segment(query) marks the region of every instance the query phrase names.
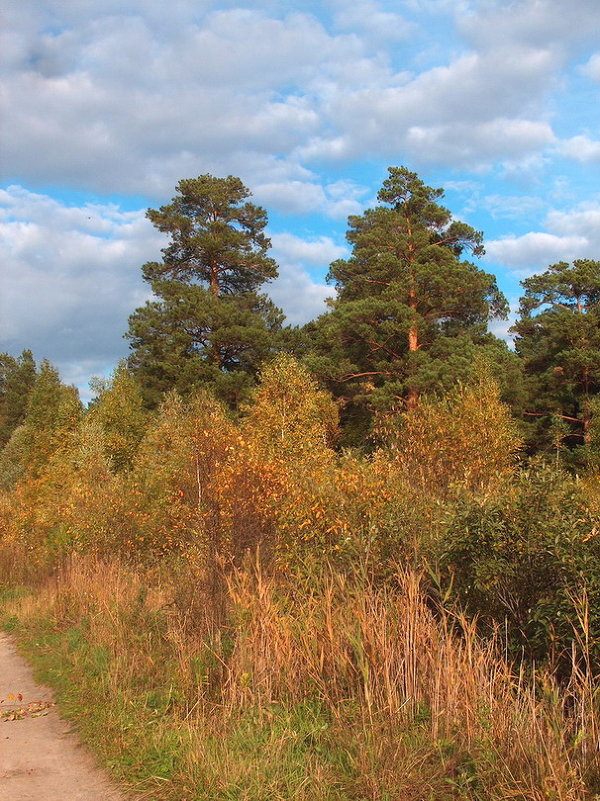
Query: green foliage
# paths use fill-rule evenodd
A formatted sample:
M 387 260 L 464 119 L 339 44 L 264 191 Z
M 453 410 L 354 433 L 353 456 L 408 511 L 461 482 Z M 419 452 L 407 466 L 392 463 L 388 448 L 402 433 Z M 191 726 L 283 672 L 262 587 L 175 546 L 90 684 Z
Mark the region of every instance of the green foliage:
M 219 483 L 224 464 L 229 457 L 233 435 L 233 426 L 223 405 L 205 391 L 199 391 L 186 400 L 172 391 L 168 394 L 148 429 L 140 446 L 128 484 L 130 509 L 130 532 L 124 527 L 122 533 L 124 547 L 141 552 L 164 552 L 191 549 L 203 559 L 220 547 L 221 531 L 215 523 L 216 511 L 213 486 Z
M 91 418 L 97 421 L 103 433 L 105 453 L 116 472 L 131 469 L 136 452 L 146 429 L 147 413 L 144 408 L 141 390 L 137 381 L 122 362 L 115 371 L 109 384 L 102 386 L 98 385 L 99 394 L 93 404 L 90 414 Z
M 35 478 L 39 476 L 54 453 L 64 445 L 66 436 L 76 429 L 82 413 L 82 406 L 76 389 L 62 384 L 57 371 L 48 361 L 43 360 L 30 393 L 25 418 L 22 426 L 16 429 L 2 456 L 5 469 L 8 473 L 16 478 L 25 475 Z
M 181 180 L 177 186 L 177 194 L 169 205 L 156 210 L 149 209 L 147 215 L 157 229 L 171 236 L 171 244 L 163 250 L 163 263 L 149 262 L 143 268 L 144 277 L 151 282 L 158 278 L 190 283 L 202 282 L 209 285 L 214 294 L 244 294 L 255 291 L 263 282 L 277 277 L 276 263 L 266 255 L 271 244 L 264 232 L 268 219 L 264 209 L 246 201 L 250 193 L 240 180 L 232 176 L 222 179 L 206 174 L 194 179 Z
M 24 350 L 20 356 L 16 359 L 5 353 L 0 355 L 0 448 L 6 445 L 16 428 L 23 422 L 26 412 L 30 394 L 35 383 L 36 371 L 36 365 L 30 350 Z
M 148 212 L 147 216 L 159 230 L 169 234 L 171 242 L 163 251 L 163 261 L 144 264 L 143 273 L 158 300 L 149 302 L 131 316 L 128 336 L 133 352 L 130 363 L 143 386 L 147 403 L 156 407 L 165 392 L 173 388 L 185 396 L 200 385 L 209 386 L 225 401 L 235 406 L 246 396 L 260 362 L 275 349 L 283 315 L 267 297 L 256 293 L 261 285 L 277 276 L 277 265 L 267 254 L 270 243 L 264 232 L 267 222 L 265 210 L 245 200 L 250 194 L 239 179 L 231 176 L 224 179 L 202 174 L 199 178 L 180 181 L 171 204 Z
M 465 251 L 477 256 L 483 252 L 481 233 L 460 222 L 452 221 L 450 212 L 436 202 L 444 195 L 442 190 L 429 188 L 413 173 L 404 168 L 391 168 L 378 198 L 382 205 L 350 218 L 347 238 L 352 247 L 352 257 L 332 263 L 328 278 L 336 284 L 337 296 L 330 311 L 311 327 L 316 336 L 316 355 L 310 363 L 316 371 L 338 385 L 338 393 L 355 402 L 384 407 L 404 402 L 412 406 L 421 392 L 444 386 L 436 382 L 436 373 L 452 373 L 453 379 L 466 377 L 458 360 L 448 360 L 445 353 L 456 336 L 481 346 L 493 340 L 485 332 L 490 317 L 506 315 L 507 305 L 493 277 L 461 258 Z M 434 347 L 442 338 L 448 342 L 436 352 Z
M 597 632 L 600 626 L 600 541 L 597 517 L 591 512 L 580 487 L 574 480 L 551 468 L 538 465 L 533 469 L 519 473 L 511 484 L 487 499 L 465 499 L 448 528 L 439 561 L 447 576 L 449 591 L 468 611 L 507 629 L 511 646 L 517 656 L 523 650 L 538 661 L 553 655 L 570 661 L 570 646 L 577 638 L 586 639 L 590 631 Z M 600 667 L 600 649 L 597 638 L 591 644 L 595 665 Z M 581 609 L 588 604 L 587 620 L 582 620 Z
M 315 455 L 321 450 L 330 448 L 338 438 L 338 410 L 329 393 L 320 389 L 311 374 L 290 355 L 281 354 L 264 368 L 261 373 L 259 386 L 255 392 L 251 403 L 246 407 L 247 415 L 246 428 L 251 430 L 266 454 L 283 458 Z
M 8 490 L 13 488 L 25 473 L 27 467 L 28 449 L 28 433 L 23 424 L 14 430 L 9 440 L 0 453 L 0 489 Z
M 134 353 L 128 360 L 143 388 L 145 400 L 149 406 L 157 406 L 165 393 L 172 389 L 186 397 L 202 386 L 211 388 L 220 398 L 234 408 L 247 399 L 260 363 L 271 354 L 276 346 L 283 316 L 267 297 L 251 293 L 241 296 L 214 296 L 206 287 L 164 282 L 154 290 L 162 299 L 149 303 L 130 317 L 129 335 Z
M 383 454 L 397 464 L 411 482 L 431 494 L 442 497 L 455 494 L 487 492 L 512 474 L 516 466 L 516 457 L 521 441 L 508 407 L 501 401 L 498 384 L 491 376 L 487 365 L 480 363 L 477 377 L 470 384 L 457 386 L 444 396 L 422 398 L 410 414 L 387 414 L 379 416 L 379 436 L 385 441 Z
M 528 381 L 528 418 L 533 421 L 530 439 L 534 447 L 556 450 L 555 426 L 552 421 L 558 416 L 569 425 L 570 433 L 562 439 L 569 447 L 590 445 L 590 429 L 593 413 L 593 400 L 600 390 L 600 262 L 582 259 L 574 261 L 572 266 L 563 262 L 551 266 L 542 274 L 533 276 L 522 282 L 526 292 L 521 301 L 520 317 L 513 329 L 516 333 L 515 347 L 523 362 Z

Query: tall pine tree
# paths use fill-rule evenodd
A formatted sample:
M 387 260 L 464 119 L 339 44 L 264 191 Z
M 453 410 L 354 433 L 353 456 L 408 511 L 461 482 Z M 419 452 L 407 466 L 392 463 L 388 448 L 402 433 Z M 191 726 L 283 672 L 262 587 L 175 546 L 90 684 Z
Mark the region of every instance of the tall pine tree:
M 147 216 L 159 230 L 170 235 L 170 244 L 162 251 L 163 261 L 146 263 L 142 269 L 145 280 L 149 282 L 156 298 L 131 316 L 128 336 L 133 352 L 130 363 L 141 383 L 148 402 L 155 405 L 167 390 L 174 388 L 185 395 L 199 385 L 208 385 L 222 398 L 233 405 L 237 404 L 252 383 L 261 362 L 272 351 L 274 339 L 281 327 L 283 315 L 266 296 L 257 293 L 261 286 L 277 276 L 277 264 L 267 255 L 271 244 L 265 233 L 266 211 L 247 200 L 250 194 L 239 178 L 203 175 L 197 178 L 180 181 L 171 203 L 156 210 L 148 209 Z
M 329 279 L 336 284 L 337 296 L 330 311 L 310 328 L 321 345 L 310 361 L 317 372 L 339 386 L 337 394 L 383 406 L 398 405 L 412 409 L 421 392 L 449 385 L 468 371 L 475 351 L 480 345 L 487 345 L 498 352 L 498 358 L 507 358 L 504 348 L 487 333 L 487 323 L 493 316 L 506 316 L 507 304 L 493 277 L 462 257 L 466 254 L 476 256 L 483 254 L 482 235 L 464 223 L 452 220 L 450 212 L 438 203 L 444 191 L 426 186 L 414 173 L 402 167 L 391 169 L 378 195 L 379 205 L 360 216 L 350 216 L 347 239 L 352 247 L 352 255 L 331 265 Z

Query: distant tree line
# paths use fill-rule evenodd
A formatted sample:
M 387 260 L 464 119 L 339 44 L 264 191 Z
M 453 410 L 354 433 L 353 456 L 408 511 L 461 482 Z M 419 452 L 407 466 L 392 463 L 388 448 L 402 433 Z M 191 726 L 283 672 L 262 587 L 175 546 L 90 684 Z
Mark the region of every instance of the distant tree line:
M 585 259 L 556 264 L 525 281 L 518 320 L 513 327 L 515 350 L 489 331 L 490 320 L 507 317 L 508 305 L 495 280 L 472 261 L 484 253 L 483 235 L 453 217 L 441 203 L 444 191 L 426 186 L 414 172 L 403 167 L 390 169 L 378 196 L 379 205 L 349 219 L 347 238 L 352 254 L 331 264 L 327 280 L 335 285 L 336 295 L 320 318 L 300 327 L 285 326 L 284 315 L 263 291 L 265 284 L 277 277 L 277 265 L 269 255 L 266 211 L 249 201 L 250 193 L 238 178 L 207 175 L 180 181 L 171 203 L 146 213 L 155 226 L 171 238 L 159 261 L 144 264 L 141 270 L 155 297 L 131 315 L 127 335 L 132 349 L 127 366 L 140 387 L 145 409 L 155 409 L 171 389 L 186 398 L 202 386 L 235 411 L 248 400 L 262 366 L 281 351 L 294 355 L 337 400 L 341 422 L 340 446 L 372 447 L 377 417 L 393 411 L 409 414 L 423 397 L 447 393 L 454 386 L 471 380 L 483 362 L 500 384 L 502 397 L 520 423 L 529 453 L 549 451 L 575 468 L 596 461 L 600 375 L 600 262 Z M 0 446 L 7 446 L 52 368 L 46 362 L 37 370 L 30 350 L 16 357 L 0 353 Z

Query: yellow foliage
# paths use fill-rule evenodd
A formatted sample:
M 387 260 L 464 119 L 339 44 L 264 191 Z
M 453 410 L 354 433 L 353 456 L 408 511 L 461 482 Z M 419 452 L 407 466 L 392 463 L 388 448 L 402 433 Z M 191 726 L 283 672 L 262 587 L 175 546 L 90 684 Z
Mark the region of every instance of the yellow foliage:
M 402 471 L 413 484 L 436 494 L 444 495 L 458 488 L 484 492 L 513 473 L 516 465 L 516 455 L 522 443 L 509 409 L 501 400 L 498 384 L 484 373 L 475 384 L 459 386 L 445 397 L 422 400 L 411 413 L 387 417 L 379 423 L 387 445 L 378 453 L 378 458 L 391 461 Z
M 233 556 L 239 556 L 248 550 L 260 545 L 264 551 L 274 553 L 280 561 L 286 561 L 290 552 L 309 544 L 319 550 L 329 545 L 338 533 L 327 512 L 335 482 L 335 454 L 330 445 L 337 435 L 337 408 L 328 393 L 320 390 L 311 375 L 292 357 L 282 354 L 264 370 L 252 405 L 248 407 L 234 447 L 215 487 L 219 502 L 222 526 L 227 530 Z
M 186 403 L 175 392 L 167 397 L 141 445 L 128 484 L 130 505 L 135 514 L 138 544 L 154 550 L 180 550 L 192 544 L 201 545 L 212 550 L 220 536 L 213 487 L 230 455 L 235 439 L 235 429 L 224 408 L 207 393 L 200 392 Z
M 409 415 L 390 416 L 383 422 L 387 443 L 373 458 L 334 452 L 338 428 L 336 404 L 295 359 L 282 355 L 265 368 L 253 400 L 237 423 L 213 397 L 201 391 L 188 402 L 171 393 L 153 418 L 145 421 L 146 429 L 140 444 L 141 422 L 133 413 L 123 424 L 124 440 L 119 439 L 116 397 L 104 395 L 105 406 L 85 416 L 74 430 L 71 421 L 37 473 L 26 472 L 12 494 L 0 499 L 0 537 L 18 539 L 29 548 L 151 555 L 179 552 L 207 565 L 219 555 L 238 564 L 257 547 L 283 569 L 308 556 L 349 561 L 360 555 L 382 565 L 406 555 L 436 528 L 442 499 L 458 489 L 485 490 L 513 471 L 519 440 L 493 380 L 458 388 L 446 398 L 425 400 Z M 131 469 L 113 473 L 116 452 L 128 462 Z

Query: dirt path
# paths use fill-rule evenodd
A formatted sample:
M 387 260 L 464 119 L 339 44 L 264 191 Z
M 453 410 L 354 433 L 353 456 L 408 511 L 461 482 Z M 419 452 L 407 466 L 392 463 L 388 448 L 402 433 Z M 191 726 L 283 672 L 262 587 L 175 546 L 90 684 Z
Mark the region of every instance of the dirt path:
M 60 718 L 52 702 L 52 692 L 34 682 L 29 666 L 17 653 L 10 639 L 0 632 L 0 797 L 16 801 L 125 801 L 125 796 L 115 789 L 74 735 L 70 733 L 71 725 Z

